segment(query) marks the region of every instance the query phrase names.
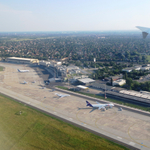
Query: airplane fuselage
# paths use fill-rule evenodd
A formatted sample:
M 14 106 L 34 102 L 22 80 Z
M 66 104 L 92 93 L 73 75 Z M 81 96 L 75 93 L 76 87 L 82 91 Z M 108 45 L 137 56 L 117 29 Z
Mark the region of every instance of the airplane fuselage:
M 109 104 L 101 104 L 97 102 L 97 104 L 91 104 L 87 101 L 86 100 L 87 106 L 89 106 L 95 108 L 101 109 L 105 109 L 106 107 L 110 107 L 110 108 L 114 106 L 115 105 L 111 103 Z
M 24 73 L 25 72 L 29 72 L 29 70 L 19 70 L 18 68 L 18 72 Z
M 111 104 L 92 104 L 93 107 L 99 107 L 97 108 L 102 107 L 112 107 Z

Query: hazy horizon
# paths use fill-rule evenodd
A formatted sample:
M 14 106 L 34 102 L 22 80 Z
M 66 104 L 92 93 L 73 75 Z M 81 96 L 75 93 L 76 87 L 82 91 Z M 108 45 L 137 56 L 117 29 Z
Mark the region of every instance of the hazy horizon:
M 129 33 L 134 32 L 132 33 L 142 32 L 139 30 L 110 30 L 96 31 L 92 30 L 94 31 L 90 30 L 92 31 L 88 30 L 90 31 L 86 31 L 82 30 L 84 31 L 0 31 L 0 33 L 37 33 L 42 32 L 47 33 L 52 32 L 53 33 L 54 32 L 59 33 L 63 33 L 68 32 L 66 33 L 72 32 L 70 33 L 74 32 L 72 33 L 83 32 L 90 32 L 99 33 L 114 32 L 131 32 Z

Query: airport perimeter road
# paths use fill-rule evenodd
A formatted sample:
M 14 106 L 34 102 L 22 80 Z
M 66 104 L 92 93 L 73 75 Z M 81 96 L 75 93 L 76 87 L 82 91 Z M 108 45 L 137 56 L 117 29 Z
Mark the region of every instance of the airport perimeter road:
M 38 109 L 53 115 L 84 128 L 97 134 L 101 134 L 125 144 L 130 146 L 131 150 L 134 147 L 138 149 L 149 150 L 150 148 L 150 119 L 149 115 L 145 115 L 144 113 L 137 113 L 134 111 L 129 111 L 129 109 L 125 109 L 122 111 L 118 111 L 118 107 L 114 107 L 105 111 L 95 110 L 90 113 L 91 109 L 90 107 L 86 107 L 86 102 L 87 98 L 90 103 L 95 103 L 96 99 L 90 97 L 86 97 L 82 95 L 79 96 L 75 93 L 69 93 L 69 91 L 64 91 L 57 88 L 55 92 L 47 88 L 41 88 L 41 84 L 44 83 L 42 76 L 37 73 L 34 69 L 24 65 L 19 65 L 19 69 L 26 69 L 31 71 L 27 73 L 18 73 L 17 71 L 18 65 L 16 64 L 10 65 L 5 65 L 5 71 L 0 72 L 0 89 L 1 93 L 9 96 L 19 101 Z M 59 93 L 64 94 L 68 93 L 71 96 L 60 98 L 54 93 Z M 29 84 L 22 84 L 21 82 L 25 80 Z M 104 100 L 100 100 L 101 103 L 104 103 Z

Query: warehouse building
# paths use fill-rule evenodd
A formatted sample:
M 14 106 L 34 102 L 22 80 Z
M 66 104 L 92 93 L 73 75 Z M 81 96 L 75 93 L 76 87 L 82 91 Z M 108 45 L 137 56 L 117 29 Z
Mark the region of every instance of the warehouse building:
M 126 101 L 128 102 L 140 104 L 145 106 L 150 107 L 150 95 L 140 93 L 140 92 L 133 91 L 127 90 L 121 90 L 119 93 L 111 91 L 107 91 L 107 97 L 117 98 L 118 99 L 122 101 Z
M 96 81 L 90 78 L 80 78 L 82 79 L 77 79 L 77 80 L 79 84 L 88 86 L 92 84 L 91 83 L 95 82 Z
M 39 63 L 39 60 L 37 59 L 24 58 L 14 57 L 8 57 L 7 60 L 7 62 L 18 63 L 26 64 L 35 63 Z

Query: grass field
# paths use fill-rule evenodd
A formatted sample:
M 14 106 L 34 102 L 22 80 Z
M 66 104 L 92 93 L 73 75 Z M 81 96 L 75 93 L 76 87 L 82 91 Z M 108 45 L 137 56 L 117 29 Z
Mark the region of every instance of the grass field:
M 101 96 L 89 93 L 79 92 L 75 91 L 78 93 L 89 96 L 96 98 L 103 99 L 107 101 L 117 103 L 123 105 L 125 105 L 131 107 L 140 109 L 145 111 L 149 111 L 150 113 L 150 107 L 146 107 L 139 105 L 126 102 L 121 101 L 116 99 L 110 98 L 105 99 L 103 96 Z M 72 91 L 74 92 L 74 91 L 69 89 L 65 87 L 59 86 L 55 86 L 61 89 Z
M 0 150 L 37 150 L 56 150 L 54 149 L 63 150 L 69 150 L 73 149 L 78 150 L 80 149 L 84 150 L 115 150 L 128 149 L 124 147 L 102 138 L 86 131 L 64 122 L 49 116 L 36 110 L 32 109 L 5 96 L 1 95 L 0 96 Z M 21 115 L 20 113 L 21 110 Z
M 150 64 L 150 55 L 147 55 L 147 59 Z
M 0 66 L 0 71 L 3 71 L 4 67 Z

